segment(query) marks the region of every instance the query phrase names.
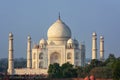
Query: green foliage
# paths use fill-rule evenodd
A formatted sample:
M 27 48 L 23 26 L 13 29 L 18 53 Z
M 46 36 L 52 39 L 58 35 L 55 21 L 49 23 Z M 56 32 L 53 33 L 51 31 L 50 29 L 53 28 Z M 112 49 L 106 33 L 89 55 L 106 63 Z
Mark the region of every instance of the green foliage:
M 85 67 L 82 68 L 82 73 L 77 74 L 79 75 L 79 78 L 81 74 L 81 77 L 86 77 L 84 76 L 90 75 L 90 71 L 94 68 L 96 67 L 100 67 L 104 66 L 103 62 L 96 59 L 91 60 L 91 63 L 90 64 L 85 66 Z
M 117 59 L 116 60 L 113 64 L 112 66 L 113 70 L 112 69 L 113 73 L 113 79 L 116 80 L 120 80 L 120 59 L 119 58 Z
M 90 75 L 93 75 L 97 78 L 112 78 L 112 69 L 107 67 L 97 67 L 93 68 L 90 72 Z M 111 76 L 110 77 L 110 75 L 111 75 Z
M 93 59 L 90 64 L 92 65 L 90 66 L 96 67 L 100 66 L 104 66 L 103 62 L 96 59 Z
M 104 61 L 105 66 L 113 68 L 112 67 L 112 65 L 116 59 L 114 55 L 112 54 L 108 55 L 110 56 L 105 60 L 105 63 Z
M 89 73 L 93 67 L 92 65 L 88 65 L 83 68 L 84 73 L 84 77 L 87 75 L 89 75 Z
M 48 74 L 49 78 L 66 78 L 77 77 L 77 71 L 74 67 L 73 69 L 73 65 L 68 63 L 66 63 L 61 66 L 60 67 L 58 63 L 53 63 L 55 64 L 50 64 L 48 71 Z
M 74 67 L 73 69 L 74 66 L 73 65 L 68 63 L 64 63 L 61 67 L 62 71 L 62 77 L 65 78 L 77 77 L 77 71 Z
M 49 78 L 61 78 L 61 68 L 58 63 L 57 63 L 52 64 L 54 65 L 50 64 L 48 72 L 49 76 L 48 74 Z
M 61 68 L 64 70 L 64 69 L 69 68 L 73 68 L 73 65 L 67 62 L 67 63 L 62 64 Z
M 117 59 L 112 55 L 113 56 L 108 56 L 110 57 L 106 60 L 108 61 L 103 62 L 96 59 L 92 60 L 90 64 L 85 66 L 86 67 L 82 67 L 78 66 L 76 67 L 71 64 L 67 63 L 65 63 L 61 66 L 54 64 L 49 66 L 49 70 L 48 71 L 49 77 L 54 78 L 70 78 L 77 77 L 84 78 L 85 76 L 94 75 L 96 76 L 94 77 L 101 78 L 112 78 L 112 68 L 108 66 L 106 66 L 107 64 L 112 62 Z M 59 75 L 61 76 L 58 76 Z
M 84 67 L 76 67 L 77 72 L 76 70 L 77 73 L 77 77 L 84 78 L 85 76 L 84 77 L 85 74 Z

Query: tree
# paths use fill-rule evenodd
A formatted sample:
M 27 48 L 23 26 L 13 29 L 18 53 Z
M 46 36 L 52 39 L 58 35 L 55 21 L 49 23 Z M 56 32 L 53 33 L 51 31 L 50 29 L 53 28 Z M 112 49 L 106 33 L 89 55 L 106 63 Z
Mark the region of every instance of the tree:
M 111 78 L 113 77 L 109 75 L 112 75 L 112 69 L 107 67 L 96 67 L 94 68 L 90 71 L 90 75 L 93 75 L 97 78 Z
M 64 69 L 62 73 L 63 77 L 64 78 L 68 78 L 77 77 L 76 70 L 72 68 L 67 68 L 65 69 Z
M 84 67 L 83 71 L 84 77 L 88 75 L 90 74 L 88 73 L 92 70 L 91 69 L 95 68 L 91 65 L 88 65 Z
M 73 68 L 73 65 L 67 62 L 67 63 L 62 64 L 61 69 L 62 67 L 62 71 L 63 70 L 67 68 Z
M 112 69 L 113 73 L 113 79 L 116 80 L 120 80 L 120 62 L 119 57 L 113 64 L 112 66 L 113 70 Z
M 61 68 L 58 63 L 53 63 L 55 64 L 50 64 L 48 71 L 48 74 L 49 78 L 61 78 Z
M 90 64 L 90 65 L 94 67 L 103 66 L 103 62 L 96 59 L 93 59 Z
M 115 54 L 110 54 L 108 58 L 105 60 L 104 64 L 108 67 L 112 68 L 112 65 L 116 59 L 117 58 L 113 55 Z
M 62 71 L 62 77 L 64 78 L 68 78 L 77 77 L 77 69 L 75 69 L 73 65 L 67 62 L 68 63 L 64 63 L 61 67 Z
M 53 63 L 55 64 L 51 64 L 49 65 L 48 74 L 49 78 L 68 78 L 77 77 L 77 69 L 73 67 L 75 66 L 71 65 L 73 64 L 65 63 L 61 66 L 60 67 L 58 63 Z
M 84 67 L 79 67 L 81 66 L 77 67 L 76 66 L 77 72 L 77 77 L 83 78 L 84 76 L 85 78 L 84 73 Z

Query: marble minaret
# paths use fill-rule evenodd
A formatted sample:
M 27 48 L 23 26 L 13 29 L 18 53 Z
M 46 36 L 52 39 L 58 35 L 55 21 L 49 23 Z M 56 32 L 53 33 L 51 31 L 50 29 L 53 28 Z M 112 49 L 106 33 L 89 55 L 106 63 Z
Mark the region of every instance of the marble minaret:
M 14 62 L 13 49 L 13 34 L 11 33 L 9 33 L 9 42 L 8 55 L 8 73 L 9 75 L 13 75 L 14 73 Z
M 92 59 L 97 59 L 97 34 L 94 32 L 92 35 Z
M 104 37 L 102 36 L 100 36 L 100 60 L 103 61 L 104 59 Z
M 27 68 L 31 68 L 32 65 L 31 60 L 32 62 L 31 57 L 31 38 L 32 37 L 28 36 L 27 47 Z
M 85 44 L 83 43 L 80 44 L 81 57 L 81 66 L 85 66 L 85 56 L 86 58 L 85 53 Z

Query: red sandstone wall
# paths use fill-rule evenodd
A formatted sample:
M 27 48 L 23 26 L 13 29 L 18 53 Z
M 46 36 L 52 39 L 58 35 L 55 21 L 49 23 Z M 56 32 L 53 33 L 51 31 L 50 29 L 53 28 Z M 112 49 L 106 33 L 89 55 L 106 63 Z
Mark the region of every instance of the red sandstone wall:
M 112 79 L 95 79 L 98 80 L 114 80 Z
M 49 79 L 52 80 L 85 80 L 82 78 L 67 78 L 65 79 Z M 95 79 L 98 80 L 114 80 L 112 79 Z

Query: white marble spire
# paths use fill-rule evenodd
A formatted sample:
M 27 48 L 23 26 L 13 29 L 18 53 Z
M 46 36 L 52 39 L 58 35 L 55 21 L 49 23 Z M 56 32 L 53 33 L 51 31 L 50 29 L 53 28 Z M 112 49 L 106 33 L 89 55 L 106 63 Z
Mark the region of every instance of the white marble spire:
M 97 34 L 94 32 L 92 35 L 92 59 L 97 59 Z
M 13 34 L 11 33 L 9 33 L 9 41 L 8 54 L 8 74 L 13 75 L 14 73 L 14 61 L 13 48 Z
M 103 61 L 104 59 L 104 37 L 102 36 L 100 36 L 100 60 Z
M 28 36 L 27 49 L 27 68 L 31 68 L 32 67 L 32 63 L 31 60 L 32 62 L 31 57 L 31 38 L 32 37 Z

